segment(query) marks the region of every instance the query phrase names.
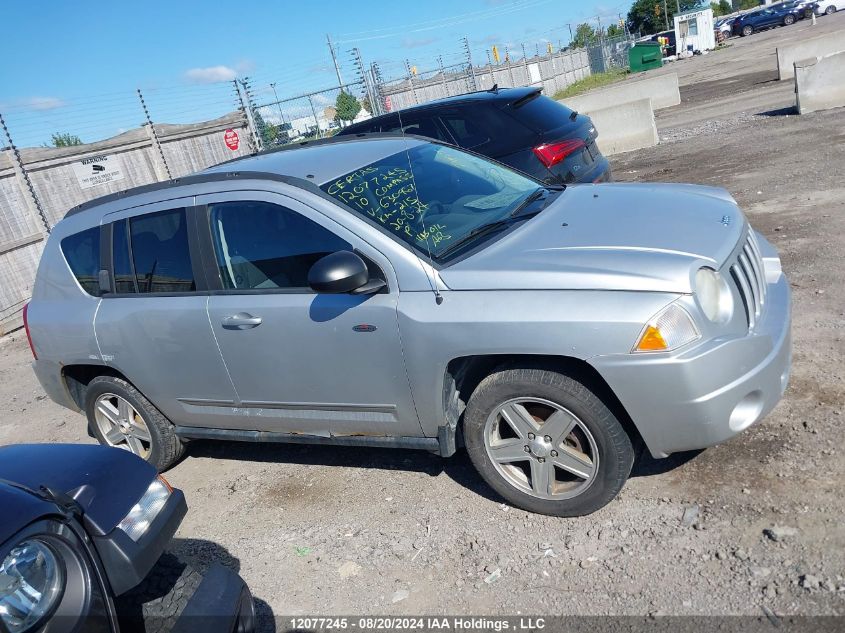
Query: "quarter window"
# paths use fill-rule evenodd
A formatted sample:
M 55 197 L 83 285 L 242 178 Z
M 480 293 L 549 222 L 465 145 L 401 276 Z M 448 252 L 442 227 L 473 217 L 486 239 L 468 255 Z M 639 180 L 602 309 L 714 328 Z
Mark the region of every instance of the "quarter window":
M 61 242 L 61 248 L 70 268 L 81 287 L 91 296 L 100 296 L 98 276 L 100 268 L 100 227 L 98 226 L 64 238 Z
M 173 293 L 194 291 L 196 287 L 191 263 L 185 209 L 178 209 L 131 218 L 129 224 L 131 260 L 139 293 Z M 125 280 L 126 268 L 124 264 L 121 279 Z M 114 261 L 118 260 L 117 253 Z
M 351 245 L 330 231 L 296 212 L 272 203 L 256 201 L 238 201 L 209 205 L 217 264 L 224 288 L 235 290 L 303 289 L 308 287 L 307 276 L 312 265 L 325 255 L 342 250 L 353 250 Z

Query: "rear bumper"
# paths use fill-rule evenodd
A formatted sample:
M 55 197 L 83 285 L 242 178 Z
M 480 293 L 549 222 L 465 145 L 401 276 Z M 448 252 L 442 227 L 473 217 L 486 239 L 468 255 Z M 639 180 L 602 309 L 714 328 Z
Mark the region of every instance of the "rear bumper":
M 712 339 L 679 354 L 636 355 L 630 354 L 596 357 L 590 361 L 614 391 L 639 431 L 653 457 L 664 457 L 675 452 L 704 448 L 730 439 L 761 419 L 775 407 L 787 387 L 791 366 L 791 319 L 790 292 L 786 278 L 781 274 L 777 282 L 769 284 L 766 313 L 754 330 L 744 336 Z
M 253 633 L 255 629 L 255 614 L 253 598 L 249 589 L 244 580 L 236 573 L 217 563 L 208 569 L 201 583 L 187 604 L 172 630 L 172 633 L 230 633 L 234 631 Z

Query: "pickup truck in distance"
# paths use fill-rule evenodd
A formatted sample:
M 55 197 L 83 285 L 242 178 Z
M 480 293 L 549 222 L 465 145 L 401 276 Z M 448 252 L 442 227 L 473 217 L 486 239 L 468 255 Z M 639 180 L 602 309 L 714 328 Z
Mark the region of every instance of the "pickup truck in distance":
M 25 318 L 37 376 L 51 399 L 85 414 L 90 429 L 101 443 L 130 450 L 163 471 L 180 459 L 188 442 L 197 438 L 416 448 L 451 456 L 462 443 L 482 477 L 507 501 L 532 511 L 568 517 L 593 512 L 613 499 L 626 481 L 640 447 L 657 457 L 725 442 L 759 420 L 775 406 L 787 386 L 791 361 L 789 288 L 775 249 L 751 227 L 733 198 L 724 189 L 678 184 L 606 184 L 550 185 L 476 154 L 420 137 L 382 134 L 344 137 L 270 152 L 213 167 L 200 174 L 95 200 L 73 210 L 54 227 L 44 250 Z

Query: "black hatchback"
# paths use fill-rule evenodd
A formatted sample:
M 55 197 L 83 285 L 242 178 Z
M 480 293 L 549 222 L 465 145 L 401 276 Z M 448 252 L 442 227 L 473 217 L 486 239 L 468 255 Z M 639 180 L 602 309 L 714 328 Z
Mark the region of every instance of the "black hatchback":
M 497 160 L 549 184 L 606 182 L 611 179 L 610 164 L 596 146 L 597 132 L 590 119 L 541 94 L 541 88 L 520 88 L 494 89 L 445 98 L 359 122 L 341 130 L 338 135 L 350 135 L 375 132 L 401 132 L 432 138 L 470 150 Z

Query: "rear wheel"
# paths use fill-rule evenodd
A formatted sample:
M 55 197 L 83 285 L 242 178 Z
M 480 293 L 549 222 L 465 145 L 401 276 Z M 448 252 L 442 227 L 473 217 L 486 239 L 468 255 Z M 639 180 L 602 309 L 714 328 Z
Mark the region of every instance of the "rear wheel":
M 631 439 L 608 407 L 584 384 L 573 378 L 556 372 L 538 369 L 509 369 L 494 373 L 483 380 L 471 397 L 464 415 L 464 436 L 470 458 L 485 481 L 503 497 L 515 505 L 530 511 L 559 516 L 580 516 L 596 511 L 614 498 L 629 476 L 635 455 Z
M 753 28 L 751 25 L 747 25 L 742 28 L 742 35 L 744 36 L 748 36 L 752 34 L 753 32 Z
M 791 15 L 786 15 L 784 18 L 784 25 L 790 25 L 794 23 L 795 21 L 795 17 Z
M 836 6 L 832 5 L 831 5 L 827 7 L 826 6 L 825 13 L 826 15 L 830 15 L 834 14 L 837 10 Z
M 89 383 L 86 395 L 86 413 L 91 431 L 100 443 L 132 452 L 162 471 L 173 465 L 184 454 L 184 446 L 175 434 L 173 426 L 138 390 L 124 380 L 108 376 L 99 376 Z

